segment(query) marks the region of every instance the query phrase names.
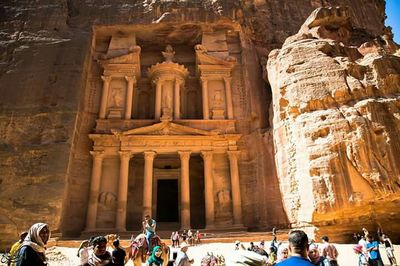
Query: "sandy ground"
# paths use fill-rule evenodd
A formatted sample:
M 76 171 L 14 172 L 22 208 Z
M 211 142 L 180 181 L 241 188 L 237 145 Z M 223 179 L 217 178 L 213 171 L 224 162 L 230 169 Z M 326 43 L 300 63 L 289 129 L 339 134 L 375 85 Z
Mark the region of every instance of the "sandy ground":
M 194 265 L 200 265 L 201 259 L 205 256 L 207 252 L 213 252 L 215 256 L 216 254 L 223 255 L 226 259 L 226 266 L 235 265 L 235 263 L 230 262 L 230 258 L 232 258 L 235 253 L 234 248 L 234 244 L 220 243 L 214 243 L 210 244 L 206 244 L 193 247 L 190 247 L 188 253 L 189 257 L 194 259 Z M 51 266 L 74 266 L 79 265 L 79 258 L 76 256 L 77 252 L 77 248 L 57 247 L 52 247 L 48 249 L 47 254 Z M 340 255 L 338 259 L 339 265 L 344 266 L 357 266 L 358 262 L 357 258 L 352 249 L 353 245 L 351 244 L 337 244 L 336 246 Z M 381 247 L 380 249 L 385 265 L 390 265 L 385 252 L 384 248 Z M 395 255 L 398 261 L 400 261 L 400 245 L 395 245 Z M 130 262 L 125 265 L 131 266 L 134 265 Z M 249 243 L 244 243 L 246 247 L 249 246 Z M 177 249 L 172 248 L 171 251 L 177 251 Z M 268 242 L 265 246 L 269 246 Z M 0 265 L 5 265 L 4 263 Z

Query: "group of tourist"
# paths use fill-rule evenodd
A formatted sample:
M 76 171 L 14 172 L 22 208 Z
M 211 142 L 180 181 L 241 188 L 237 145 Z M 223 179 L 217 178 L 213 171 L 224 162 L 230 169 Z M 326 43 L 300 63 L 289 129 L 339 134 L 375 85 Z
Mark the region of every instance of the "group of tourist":
M 266 251 L 265 242 L 261 241 L 259 245 L 255 245 L 252 241 L 246 250 L 245 246 L 238 241 L 235 242 L 235 250 L 250 252 L 254 252 L 266 258 L 266 262 L 259 265 L 265 265 L 288 266 L 292 265 L 303 266 L 311 265 L 322 266 L 338 266 L 337 260 L 339 253 L 333 244 L 329 243 L 329 239 L 326 235 L 321 238 L 322 242 L 319 246 L 313 241 L 309 241 L 307 234 L 303 231 L 299 230 L 292 230 L 289 235 L 288 244 L 278 243 L 275 232 L 269 248 L 269 252 Z M 45 254 L 46 246 L 50 236 L 50 230 L 48 225 L 44 223 L 36 223 L 26 232 L 20 233 L 20 238 L 16 243 L 12 245 L 9 256 L 8 266 L 39 266 L 48 265 Z M 114 265 L 116 266 L 125 265 L 126 261 L 126 251 L 120 247 L 119 239 L 114 239 L 113 244 L 114 249 L 111 252 L 107 251 L 107 239 L 102 236 L 97 236 L 82 242 L 78 250 L 78 256 L 80 259 L 80 265 L 85 266 L 107 266 Z M 364 235 L 355 234 L 358 243 L 353 248 L 358 258 L 358 266 L 383 266 L 382 258 L 379 249 L 379 241 L 384 245 L 391 265 L 397 265 L 394 253 L 394 248 L 392 242 L 386 235 L 379 231 L 377 239 L 365 229 L 363 229 Z M 144 231 L 150 245 L 148 246 L 150 253 L 147 261 L 147 265 L 152 266 L 159 266 L 163 264 L 162 256 L 163 252 L 162 248 L 158 245 L 151 248 L 151 235 L 155 235 L 155 226 L 156 222 L 147 215 L 143 222 Z M 180 246 L 174 266 L 190 266 L 194 261 L 188 258 L 187 252 L 190 245 L 186 241 L 191 236 L 188 230 Z M 173 232 L 171 238 L 173 247 L 179 247 L 179 241 L 180 237 L 179 232 Z
M 200 244 L 201 239 L 202 235 L 198 230 L 194 232 L 191 231 L 191 229 L 186 230 L 188 231 L 185 230 L 184 229 L 182 233 L 179 233 L 179 231 L 172 231 L 170 239 L 171 239 L 172 247 L 177 247 L 181 246 L 179 244 L 181 240 L 191 245 L 195 245 Z

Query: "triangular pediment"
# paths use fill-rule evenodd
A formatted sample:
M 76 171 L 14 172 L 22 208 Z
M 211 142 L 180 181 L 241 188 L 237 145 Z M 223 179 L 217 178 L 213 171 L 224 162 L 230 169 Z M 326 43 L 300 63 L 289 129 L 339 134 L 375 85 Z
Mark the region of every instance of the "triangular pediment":
M 218 132 L 212 131 L 208 131 L 194 128 L 187 126 L 182 125 L 168 121 L 162 121 L 162 122 L 148 126 L 133 129 L 126 131 L 121 132 L 113 131 L 114 134 L 122 136 L 139 135 L 190 135 L 207 136 L 211 136 L 218 135 Z
M 127 53 L 129 54 L 122 55 L 107 59 L 103 60 L 102 59 L 102 64 L 138 64 L 139 62 L 139 54 L 137 53 Z

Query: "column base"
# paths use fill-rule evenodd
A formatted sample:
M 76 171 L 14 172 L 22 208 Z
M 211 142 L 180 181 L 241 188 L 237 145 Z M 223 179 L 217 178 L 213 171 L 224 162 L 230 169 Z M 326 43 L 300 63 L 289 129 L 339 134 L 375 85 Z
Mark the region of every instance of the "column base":
M 116 228 L 115 231 L 119 233 L 122 233 L 127 232 L 126 228 Z

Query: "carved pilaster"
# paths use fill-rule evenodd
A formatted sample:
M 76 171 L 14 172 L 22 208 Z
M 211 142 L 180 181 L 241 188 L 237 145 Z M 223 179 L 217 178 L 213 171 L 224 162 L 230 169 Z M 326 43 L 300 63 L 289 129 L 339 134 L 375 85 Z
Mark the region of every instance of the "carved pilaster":
M 238 165 L 238 158 L 240 154 L 240 151 L 229 151 L 227 152 L 230 164 L 231 185 L 232 191 L 233 213 L 234 221 L 234 225 L 239 226 L 243 226 L 242 217 L 241 193 L 240 188 L 239 172 Z
M 232 95 L 232 91 L 231 86 L 232 78 L 230 77 L 224 77 L 225 88 L 226 96 L 226 102 L 228 119 L 233 119 L 233 108 Z
M 125 115 L 125 119 L 131 119 L 132 115 L 132 106 L 134 91 L 134 87 L 136 83 L 136 77 L 134 76 L 125 76 L 126 81 L 128 82 L 127 86 L 126 101 Z
M 204 167 L 205 189 L 205 198 L 206 220 L 206 228 L 209 229 L 213 228 L 214 226 L 215 215 L 214 210 L 214 195 L 213 186 L 212 167 L 213 151 L 202 151 L 201 154 L 202 157 L 204 162 Z
M 99 114 L 99 118 L 101 119 L 105 119 L 106 116 L 107 104 L 109 92 L 109 89 L 111 80 L 111 76 L 101 76 L 101 77 L 103 81 L 103 87 L 101 101 Z
M 203 112 L 203 118 L 204 120 L 208 120 L 209 118 L 209 111 L 208 94 L 208 79 L 203 77 L 201 77 L 202 89 L 202 94 Z

